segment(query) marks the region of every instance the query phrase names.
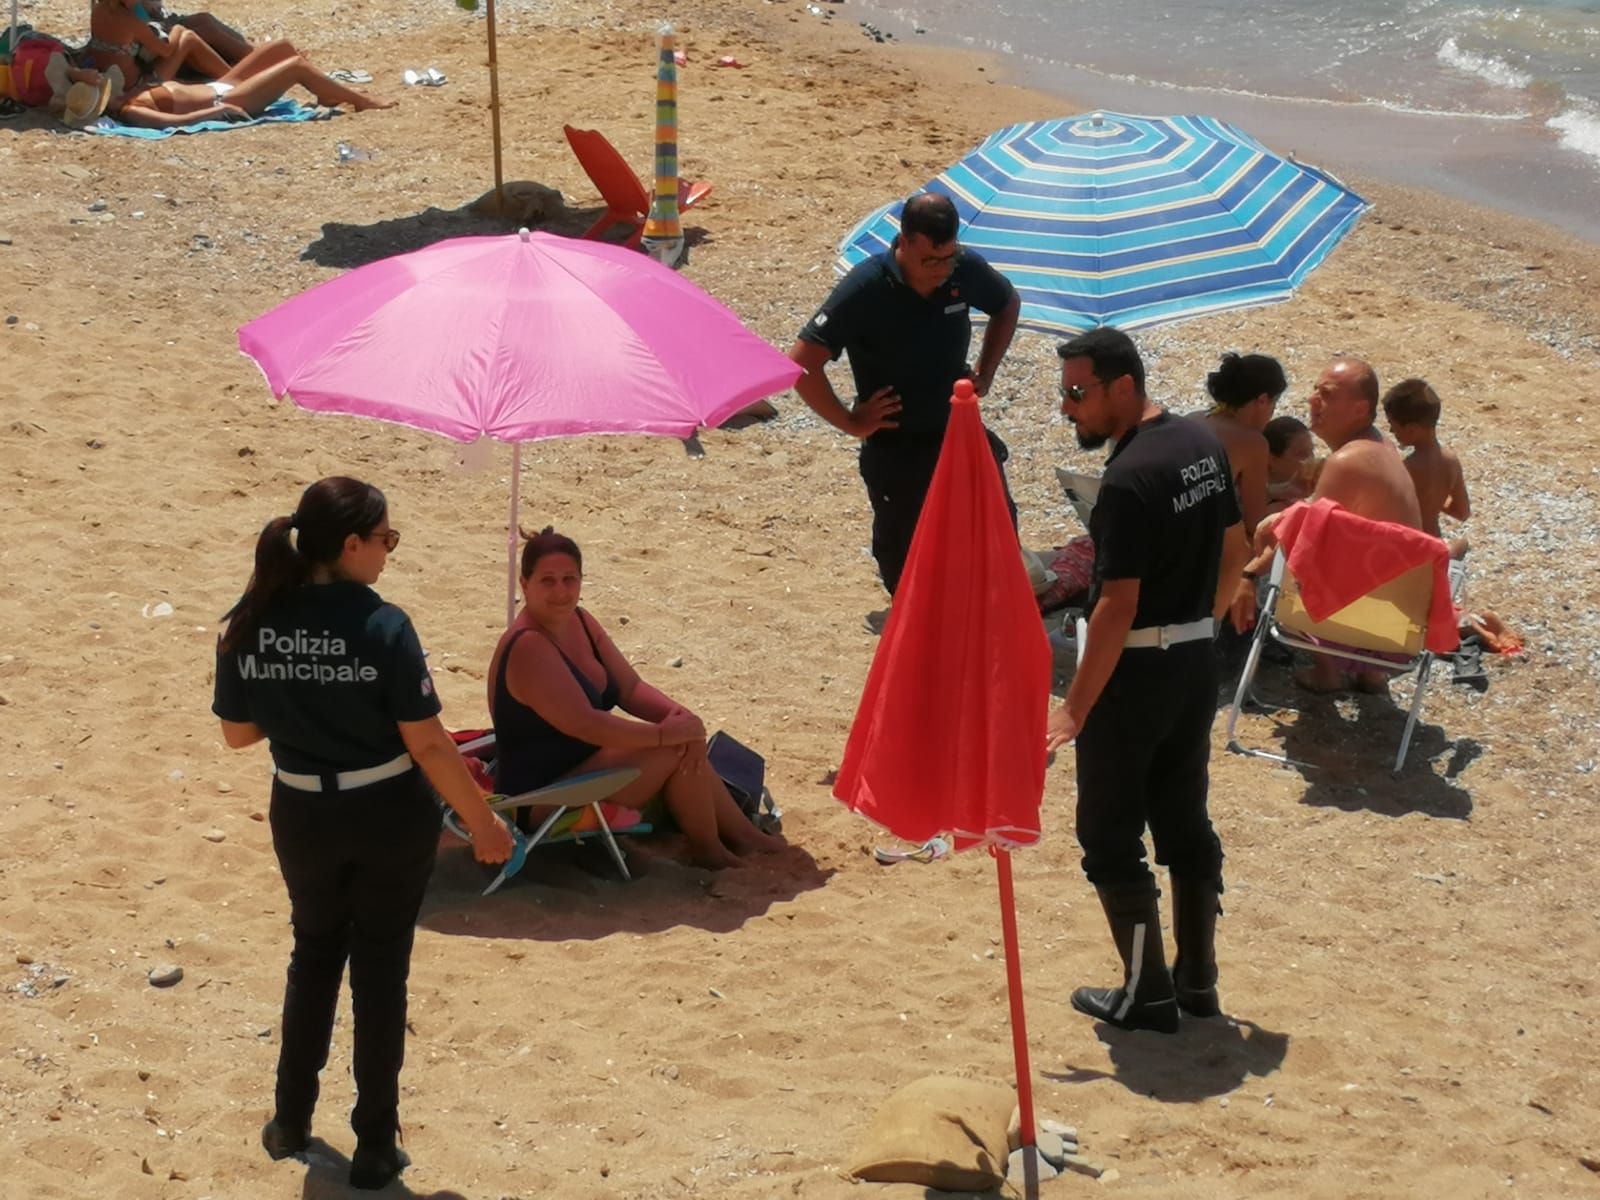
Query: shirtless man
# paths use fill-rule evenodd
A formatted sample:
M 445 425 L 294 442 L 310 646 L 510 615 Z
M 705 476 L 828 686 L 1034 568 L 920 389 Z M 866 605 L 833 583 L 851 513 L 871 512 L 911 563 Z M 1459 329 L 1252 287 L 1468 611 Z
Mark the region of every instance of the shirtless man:
M 1423 522 L 1416 488 L 1396 448 L 1385 439 L 1375 425 L 1380 396 L 1376 372 L 1360 358 L 1342 357 L 1334 359 L 1320 374 L 1309 398 L 1311 432 L 1325 442 L 1330 450 L 1309 500 L 1330 499 L 1353 513 L 1375 521 L 1393 522 L 1421 530 Z M 1310 669 L 1295 674 L 1296 682 L 1312 691 L 1335 691 L 1344 687 L 1344 675 L 1333 659 L 1314 654 Z M 1277 546 L 1273 528 L 1280 514 L 1271 514 L 1258 525 L 1255 546 L 1258 557 L 1246 570 L 1259 571 L 1258 562 Z M 1382 671 L 1352 671 L 1354 684 L 1363 691 L 1386 691 L 1387 677 Z M 1241 615 L 1235 606 L 1236 624 Z
M 394 107 L 396 101 L 383 101 L 339 84 L 313 67 L 288 41 L 275 41 L 257 48 L 213 83 L 199 84 L 168 82 L 138 89 L 113 102 L 115 115 L 126 124 L 155 128 L 181 127 L 211 120 L 238 121 L 257 116 L 297 84 L 311 93 L 319 104 L 330 106 L 349 104 L 358 111 Z

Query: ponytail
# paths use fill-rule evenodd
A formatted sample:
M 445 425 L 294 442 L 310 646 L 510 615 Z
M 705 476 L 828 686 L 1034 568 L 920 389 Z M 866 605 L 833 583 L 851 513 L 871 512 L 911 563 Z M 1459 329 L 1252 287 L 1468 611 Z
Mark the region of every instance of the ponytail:
M 308 581 L 313 567 L 338 562 L 348 535 L 368 536 L 385 517 L 388 508 L 382 492 L 376 487 L 348 477 L 328 477 L 306 488 L 294 515 L 274 518 L 263 527 L 255 548 L 254 569 L 241 598 L 222 618 L 227 624 L 219 644 L 224 652 L 241 645 L 259 625 L 265 613 L 276 602 Z

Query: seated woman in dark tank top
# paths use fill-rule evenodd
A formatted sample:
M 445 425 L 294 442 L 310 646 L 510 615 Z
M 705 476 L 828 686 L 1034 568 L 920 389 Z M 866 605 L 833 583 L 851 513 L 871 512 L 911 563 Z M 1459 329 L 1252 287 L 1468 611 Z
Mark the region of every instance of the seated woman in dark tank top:
M 623 766 L 639 768 L 640 777 L 611 797 L 612 804 L 639 809 L 659 794 L 687 839 L 695 864 L 713 869 L 747 865 L 744 855 L 783 848 L 783 841 L 757 829 L 744 815 L 706 759 L 706 728 L 697 716 L 641 679 L 594 617 L 579 607 L 583 561 L 576 543 L 548 528 L 526 540 L 521 561 L 521 584 L 526 605 L 498 643 L 489 670 L 489 701 L 499 755 L 496 785 L 503 794 L 515 795 L 575 774 Z

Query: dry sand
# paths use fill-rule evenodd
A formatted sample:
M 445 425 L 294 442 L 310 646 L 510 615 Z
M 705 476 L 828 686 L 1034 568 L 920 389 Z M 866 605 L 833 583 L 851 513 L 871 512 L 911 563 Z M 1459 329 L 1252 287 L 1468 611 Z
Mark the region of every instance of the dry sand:
M 338 1167 L 267 1162 L 256 1138 L 268 1110 L 288 928 L 266 824 L 266 754 L 225 750 L 208 710 L 215 621 L 243 585 L 255 531 L 319 475 L 351 472 L 383 485 L 406 539 L 381 584 L 422 630 L 452 725 L 483 723 L 483 671 L 501 620 L 508 450 L 472 474 L 449 443 L 406 430 L 272 405 L 233 331 L 286 296 L 369 259 L 486 226 L 460 211 L 491 179 L 483 25 L 446 4 L 274 8 L 245 0 L 224 13 L 257 37 L 289 34 L 324 67 L 365 67 L 398 110 L 154 143 L 72 136 L 29 122 L 1 125 L 3 326 L 0 722 L 5 778 L 0 897 L 0 1195 L 22 1197 L 322 1197 L 343 1194 Z M 1218 351 L 1263 349 L 1286 361 L 1293 413 L 1331 351 L 1366 353 L 1386 379 L 1417 372 L 1436 384 L 1474 489 L 1471 606 L 1494 608 L 1528 639 L 1526 660 L 1492 662 L 1487 694 L 1436 684 L 1405 775 L 1386 772 L 1401 712 L 1378 699 L 1314 703 L 1284 727 L 1251 717 L 1248 734 L 1318 763 L 1298 772 L 1216 752 L 1212 807 L 1230 858 L 1219 952 L 1228 1022 L 1192 1023 L 1177 1037 L 1107 1035 L 1068 1009 L 1071 987 L 1113 978 L 1112 951 L 1071 837 L 1071 762 L 1050 770 L 1043 845 L 1015 859 L 1037 1108 L 1072 1124 L 1130 1197 L 1597 1195 L 1595 719 L 1600 252 L 1494 214 L 1363 184 L 1377 206 L 1291 304 L 1173 326 L 1147 335 L 1154 395 L 1191 408 Z M 765 753 L 796 852 L 784 870 L 712 876 L 681 866 L 669 838 L 632 886 L 554 860 L 490 900 L 464 849 L 445 846 L 417 942 L 403 1107 L 411 1194 L 481 1198 L 862 1196 L 840 1175 L 859 1129 L 894 1087 L 936 1069 L 1009 1080 L 1011 1064 L 993 868 L 986 856 L 881 868 L 869 851 L 889 840 L 831 800 L 828 788 L 874 648 L 860 618 L 882 603 L 865 548 L 868 517 L 851 446 L 789 396 L 772 425 L 704 436 L 704 461 L 669 440 L 590 440 L 529 447 L 522 517 L 577 536 L 590 560 L 587 601 L 649 677 Z M 798 3 L 673 4 L 690 65 L 681 77 L 684 170 L 717 190 L 692 216 L 692 277 L 783 347 L 831 283 L 830 250 L 841 231 L 882 201 L 907 193 L 997 126 L 1063 111 L 1060 101 L 1008 89 L 983 60 L 872 44 L 845 14 L 819 19 Z M 597 200 L 560 137 L 567 119 L 606 130 L 636 165 L 649 161 L 652 23 L 627 9 L 566 3 L 505 5 L 499 13 L 508 177 L 558 188 L 573 208 L 550 227 L 581 232 Z M 985 409 L 1007 441 L 1028 544 L 1049 547 L 1073 534 L 1049 468 L 1088 460 L 1052 416 L 1050 342 L 1021 336 Z M 317 1127 L 331 1163 L 349 1152 L 348 1021 L 342 1016 Z M 75 32 L 82 5 L 46 0 L 23 12 L 37 26 Z M 439 90 L 401 89 L 400 71 L 433 64 L 451 77 Z M 162 962 L 183 966 L 183 982 L 158 991 L 145 974 Z M 375 152 L 370 162 L 336 165 L 338 141 Z

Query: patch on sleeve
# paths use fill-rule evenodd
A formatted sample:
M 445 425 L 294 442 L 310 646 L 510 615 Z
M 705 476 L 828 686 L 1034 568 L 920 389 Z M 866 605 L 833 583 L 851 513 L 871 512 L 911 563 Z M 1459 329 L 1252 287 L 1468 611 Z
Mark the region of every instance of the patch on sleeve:
M 811 319 L 811 324 L 816 328 L 820 329 L 826 325 L 828 321 L 828 313 L 824 310 L 818 310 Z
M 434 695 L 434 689 L 430 675 L 425 674 L 422 678 L 420 686 L 421 694 L 426 697 Z

